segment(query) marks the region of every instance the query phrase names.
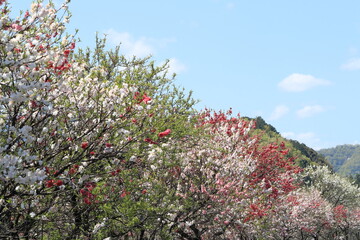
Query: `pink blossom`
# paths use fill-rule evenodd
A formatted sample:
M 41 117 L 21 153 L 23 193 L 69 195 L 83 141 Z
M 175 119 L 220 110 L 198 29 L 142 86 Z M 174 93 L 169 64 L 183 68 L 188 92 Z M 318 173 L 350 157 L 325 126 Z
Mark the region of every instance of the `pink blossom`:
M 11 25 L 12 29 L 14 29 L 18 31 L 21 31 L 22 30 L 22 26 L 18 24 L 15 24 L 15 23 Z

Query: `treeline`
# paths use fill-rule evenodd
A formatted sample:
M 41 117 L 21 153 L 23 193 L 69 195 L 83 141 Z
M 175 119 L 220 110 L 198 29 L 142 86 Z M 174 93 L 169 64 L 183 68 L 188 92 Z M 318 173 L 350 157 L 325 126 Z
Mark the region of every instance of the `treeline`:
M 335 171 L 342 175 L 347 176 L 356 174 L 360 173 L 360 145 L 353 145 L 347 144 L 345 145 L 340 145 L 333 148 L 323 149 L 319 150 L 318 152 L 326 158 L 333 166 Z

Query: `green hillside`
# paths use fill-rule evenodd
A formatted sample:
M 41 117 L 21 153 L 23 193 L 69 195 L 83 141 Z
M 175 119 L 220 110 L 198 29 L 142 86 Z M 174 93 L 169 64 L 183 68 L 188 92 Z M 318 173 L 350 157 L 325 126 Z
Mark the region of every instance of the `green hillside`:
M 265 122 L 263 118 L 259 117 L 252 119 L 256 121 L 256 128 L 254 134 L 263 133 L 261 141 L 265 143 L 276 142 L 280 143 L 281 142 L 285 143 L 286 147 L 290 149 L 289 154 L 290 157 L 295 157 L 298 165 L 304 168 L 310 165 L 323 165 L 328 166 L 331 170 L 333 168 L 330 162 L 322 155 L 317 152 L 313 149 L 309 147 L 304 144 L 294 140 L 283 138 L 280 134 L 276 129 L 276 128 L 269 124 Z
M 345 144 L 347 145 L 342 145 L 334 147 L 335 148 L 322 149 L 317 152 L 324 156 L 334 167 L 334 170 L 342 175 L 351 175 L 355 174 L 360 173 L 360 145 L 355 145 Z

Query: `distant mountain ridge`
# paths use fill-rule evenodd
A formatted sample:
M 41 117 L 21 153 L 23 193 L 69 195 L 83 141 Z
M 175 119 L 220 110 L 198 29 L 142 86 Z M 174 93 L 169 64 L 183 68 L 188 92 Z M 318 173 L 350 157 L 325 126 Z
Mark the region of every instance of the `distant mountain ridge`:
M 360 144 L 353 145 L 350 144 L 340 145 L 332 148 L 322 149 L 317 152 L 324 156 L 333 166 L 335 171 L 344 176 L 348 175 L 352 175 L 360 173 Z

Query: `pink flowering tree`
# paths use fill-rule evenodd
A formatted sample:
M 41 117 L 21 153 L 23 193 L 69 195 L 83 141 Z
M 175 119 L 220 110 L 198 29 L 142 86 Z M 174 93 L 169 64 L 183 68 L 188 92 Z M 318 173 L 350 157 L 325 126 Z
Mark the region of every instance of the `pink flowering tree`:
M 334 239 L 331 234 L 333 227 L 333 222 L 332 205 L 321 196 L 320 192 L 315 189 L 300 189 L 280 198 L 279 198 L 273 212 L 269 215 L 267 220 L 262 227 L 258 229 L 259 235 L 271 239 L 320 239 Z
M 289 193 L 295 189 L 294 175 L 301 170 L 293 164 L 293 159 L 287 157 L 288 151 L 282 143 L 280 146 L 272 144 L 261 146 L 257 137 L 251 137 L 249 133 L 254 126 L 253 122 L 246 121 L 238 117 L 231 117 L 231 110 L 227 113 L 205 111 L 200 117 L 197 125 L 203 132 L 200 137 L 188 137 L 184 149 L 189 149 L 180 154 L 182 160 L 179 167 L 178 175 L 181 180 L 176 188 L 176 195 L 180 197 L 176 203 L 179 210 L 171 215 L 172 226 L 180 237 L 186 239 L 211 239 L 214 235 L 218 239 L 241 238 L 245 239 L 256 236 L 255 227 L 263 222 L 271 211 L 278 198 Z
M 299 189 L 277 199 L 273 207 L 273 211 L 268 215 L 267 221 L 256 230 L 259 235 L 268 239 L 355 239 L 359 236 L 359 196 L 359 189 L 347 179 L 333 173 L 325 166 L 317 166 L 319 167 L 306 169 L 297 177 L 306 181 Z
M 346 178 L 331 172 L 326 166 L 317 166 L 319 167 L 306 169 L 301 176 L 305 179 L 305 183 L 310 189 L 314 189 L 320 193 L 322 198 L 331 204 L 331 213 L 333 217 L 331 228 L 331 237 L 335 236 L 339 238 L 354 238 L 360 234 L 360 214 L 359 216 L 360 209 L 360 188 L 348 179 Z

